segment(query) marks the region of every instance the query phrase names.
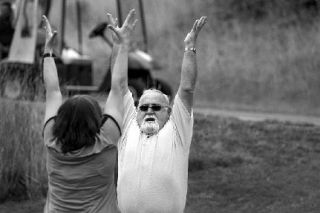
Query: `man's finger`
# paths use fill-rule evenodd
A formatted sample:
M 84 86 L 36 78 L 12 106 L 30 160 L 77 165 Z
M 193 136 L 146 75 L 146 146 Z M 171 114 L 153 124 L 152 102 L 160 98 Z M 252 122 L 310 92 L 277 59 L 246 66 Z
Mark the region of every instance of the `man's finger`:
M 135 17 L 136 13 L 134 9 L 132 9 L 132 13 L 131 11 L 129 18 L 129 23 L 134 23 L 136 21 Z
M 119 39 L 120 36 L 118 32 L 115 28 L 114 26 L 110 25 L 109 26 L 108 24 L 107 29 L 109 29 L 113 31 L 114 34 L 115 32 L 115 34 Z
M 132 25 L 132 30 L 134 30 L 138 21 L 138 19 L 135 19 L 134 23 Z
M 207 17 L 206 16 L 202 16 L 200 19 L 203 21 L 207 19 Z
M 114 20 L 114 26 L 118 26 L 118 19 L 116 17 Z
M 201 19 L 201 26 L 203 26 L 207 21 L 207 17 L 206 16 L 202 16 Z
M 134 22 L 131 20 L 134 20 L 135 13 L 135 9 L 131 9 L 124 22 L 124 23 L 128 23 L 130 20 L 130 23 Z
M 46 30 L 47 28 L 47 21 L 45 16 L 43 16 L 42 19 L 42 24 L 44 29 Z
M 52 29 L 51 31 L 51 26 L 46 16 L 44 15 L 43 14 L 43 19 L 45 24 L 45 28 L 47 32 L 47 33 L 51 33 Z
M 200 31 L 205 23 L 206 23 L 206 17 L 204 16 L 202 16 L 198 21 L 196 28 L 196 32 L 200 32 Z
M 112 19 L 112 15 L 109 13 L 107 13 L 107 21 L 108 23 L 112 23 L 113 24 L 112 20 L 113 21 Z
M 192 30 L 192 31 L 196 31 L 196 28 L 198 24 L 198 20 L 196 20 L 193 25 Z
M 48 20 L 47 19 L 45 15 L 42 15 L 43 22 L 44 21 Z
M 52 40 L 56 38 L 55 37 L 57 36 L 57 31 L 54 31 L 52 35 Z
M 54 31 L 52 35 L 51 36 L 50 38 L 49 36 L 49 44 L 50 42 L 51 46 L 54 41 L 57 34 L 57 31 Z
M 49 22 L 46 16 L 44 15 L 43 14 L 43 19 L 45 24 L 48 25 Z
M 202 26 L 203 25 L 207 22 L 207 17 L 205 16 L 204 15 L 201 19 Z

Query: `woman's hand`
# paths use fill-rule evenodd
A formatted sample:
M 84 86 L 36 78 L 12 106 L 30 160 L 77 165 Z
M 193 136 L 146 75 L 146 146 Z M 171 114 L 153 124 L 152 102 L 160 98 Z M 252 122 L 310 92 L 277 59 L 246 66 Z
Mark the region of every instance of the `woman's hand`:
M 53 31 L 52 33 L 52 29 L 50 24 L 46 16 L 44 15 L 43 14 L 42 18 L 44 25 L 44 27 L 43 27 L 45 31 L 46 37 L 44 52 L 45 53 L 51 53 L 51 55 L 53 50 L 55 38 L 57 34 L 57 31 Z

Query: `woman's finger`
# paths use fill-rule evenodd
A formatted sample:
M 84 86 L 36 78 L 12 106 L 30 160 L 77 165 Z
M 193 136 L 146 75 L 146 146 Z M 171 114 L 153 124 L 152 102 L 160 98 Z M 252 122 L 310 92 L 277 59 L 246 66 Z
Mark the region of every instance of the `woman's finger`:
M 46 30 L 47 34 L 53 33 L 52 32 L 51 26 L 46 16 L 44 15 L 43 14 L 43 19 L 45 23 L 44 29 Z

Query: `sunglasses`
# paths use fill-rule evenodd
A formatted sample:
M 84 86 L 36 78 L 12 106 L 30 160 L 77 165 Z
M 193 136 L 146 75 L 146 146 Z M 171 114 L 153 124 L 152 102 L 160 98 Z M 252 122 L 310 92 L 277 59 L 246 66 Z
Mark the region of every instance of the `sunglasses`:
M 168 106 L 164 106 L 157 104 L 145 104 L 143 105 L 142 105 L 138 107 L 140 111 L 146 112 L 146 110 L 147 112 L 149 108 L 153 111 L 159 111 L 163 108 L 167 107 Z

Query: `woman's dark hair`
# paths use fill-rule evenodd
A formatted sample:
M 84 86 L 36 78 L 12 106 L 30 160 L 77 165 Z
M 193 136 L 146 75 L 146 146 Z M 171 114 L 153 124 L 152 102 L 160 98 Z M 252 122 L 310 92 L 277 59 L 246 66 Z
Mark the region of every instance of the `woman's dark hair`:
M 63 103 L 60 107 L 57 114 L 53 128 L 53 132 L 54 140 L 57 139 L 57 143 L 61 145 L 61 151 L 65 153 L 77 150 L 83 147 L 87 147 L 92 145 L 95 143 L 96 137 L 100 130 L 101 123 L 102 117 L 102 112 L 98 102 L 89 96 L 85 95 L 78 95 L 72 97 Z

